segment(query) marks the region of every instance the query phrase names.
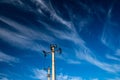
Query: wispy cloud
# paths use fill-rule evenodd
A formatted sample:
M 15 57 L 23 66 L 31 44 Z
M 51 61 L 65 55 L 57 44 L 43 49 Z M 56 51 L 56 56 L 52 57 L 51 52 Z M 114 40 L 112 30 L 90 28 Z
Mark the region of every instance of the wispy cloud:
M 76 31 L 75 33 L 75 29 L 72 30 L 71 28 L 71 32 L 62 31 L 50 28 L 47 29 L 49 30 L 57 37 L 61 39 L 64 39 L 72 41 L 74 44 L 75 42 L 76 47 L 77 46 L 79 47 L 76 49 L 74 47 L 74 50 L 78 50 L 80 51 L 76 52 L 77 57 L 80 59 L 81 59 L 81 58 L 94 65 L 98 67 L 103 70 L 110 72 L 115 73 L 119 72 L 120 66 L 119 64 L 113 64 L 105 62 L 103 62 L 98 59 L 97 60 L 97 56 L 96 58 L 95 55 L 86 45 L 85 41 L 80 38 L 77 33 Z
M 54 38 L 44 33 L 37 30 L 36 30 L 29 28 L 25 25 L 23 25 L 15 21 L 5 17 L 1 16 L 0 18 L 0 22 L 1 21 L 9 25 L 9 27 L 10 27 L 17 30 L 19 32 L 13 32 L 13 31 L 2 28 L 0 28 L 0 38 L 12 45 L 22 48 L 29 49 L 37 51 L 40 51 L 40 49 L 44 49 L 43 45 L 40 44 L 34 41 L 43 41 L 49 43 L 51 43 L 51 41 L 54 41 Z
M 107 54 L 106 53 L 106 58 L 117 61 L 120 61 L 120 57 L 119 59 L 118 57 Z
M 117 78 L 110 78 L 106 80 L 120 80 L 120 77 L 115 77 Z
M 90 79 L 93 80 L 100 80 L 97 78 L 92 78 L 94 79 Z
M 113 36 L 114 35 L 109 33 L 113 32 L 110 30 L 112 30 L 110 25 L 106 23 L 105 27 L 103 28 L 103 32 L 101 38 L 101 42 L 108 47 L 112 49 L 114 49 L 113 40 L 112 42 Z M 109 27 L 110 28 L 107 27 L 108 25 Z M 113 46 L 113 47 L 112 48 L 112 46 Z
M 12 5 L 13 5 L 22 9 L 28 11 L 32 12 L 35 11 L 32 7 L 27 4 L 26 4 L 21 0 L 8 0 L 10 1 L 6 0 L 0 0 L 0 3 L 6 3 Z
M 2 29 L 1 27 L 0 32 L 0 38 L 9 43 L 10 44 L 20 47 L 25 47 L 25 45 L 29 45 L 30 47 L 31 42 L 28 38 L 22 35 L 12 32 L 8 30 Z
M 59 73 L 61 74 L 57 75 L 57 80 L 84 80 L 80 77 L 74 76 L 64 75 L 63 73 Z
M 23 25 L 18 22 L 15 21 L 11 19 L 7 18 L 3 16 L 1 16 L 0 18 L 0 22 L 1 21 L 9 25 L 9 27 L 14 28 L 15 29 L 23 35 L 27 37 L 31 40 L 41 40 L 48 41 L 48 42 L 52 40 L 53 40 L 53 38 L 47 34 L 44 33 L 39 31 L 39 30 L 32 29 L 27 27 L 27 25 Z M 41 35 L 42 35 L 42 36 L 41 37 Z
M 112 19 L 111 18 L 111 15 L 113 7 L 109 8 L 107 16 L 108 20 Z
M 56 75 L 56 79 L 59 80 L 89 80 L 86 78 L 87 79 L 80 77 L 82 76 L 73 76 L 61 73 L 57 74 Z M 34 76 L 33 77 L 34 79 L 47 80 L 47 71 L 40 69 L 34 69 L 33 72 Z M 91 80 L 100 80 L 97 78 L 90 78 L 92 79 L 88 79 Z
M 112 11 L 116 2 L 118 1 L 116 0 L 114 0 L 111 4 L 108 10 L 107 15 L 107 19 L 108 21 L 111 20 L 112 16 Z
M 3 3 L 13 3 L 11 4 L 16 3 L 17 4 L 18 3 L 22 3 L 21 0 L 15 1 L 17 0 L 8 0 L 10 1 L 5 0 L 1 0 L 0 2 Z
M 47 72 L 44 70 L 36 69 L 32 72 L 34 72 L 34 74 L 33 78 L 43 80 L 47 80 Z
M 91 53 L 92 55 L 91 51 L 87 50 L 89 51 L 79 52 L 77 52 L 76 56 L 80 59 L 81 59 L 85 60 L 94 65 L 106 71 L 114 73 L 118 73 L 120 68 L 120 64 L 112 64 L 105 62 L 103 62 L 97 59 L 96 58 L 94 55 L 92 57 Z
M 115 51 L 117 48 L 118 50 L 119 45 L 116 44 L 119 44 L 119 37 L 120 37 L 117 32 L 119 32 L 119 28 L 118 24 L 110 21 L 111 22 L 106 22 L 104 27 L 103 30 L 101 38 L 101 42 L 106 46 L 112 50 Z M 112 33 L 112 34 L 111 35 L 111 33 Z
M 54 36 L 55 36 L 60 39 L 63 40 L 65 39 L 66 40 L 72 41 L 73 43 L 78 44 L 78 43 L 82 45 L 83 44 L 85 43 L 84 40 L 83 41 L 77 33 L 76 31 L 75 33 L 75 28 L 71 29 L 69 33 L 69 31 L 61 31 L 56 29 L 50 28 L 46 28 L 54 34 Z
M 66 61 L 70 64 L 81 64 L 81 62 L 76 60 L 70 59 L 69 59 Z
M 85 41 L 81 39 L 81 38 L 78 34 L 74 27 L 73 28 L 68 30 L 67 32 L 67 30 L 63 31 L 51 28 L 47 27 L 47 28 L 55 37 L 60 39 L 61 40 L 67 40 L 72 42 L 73 44 L 74 42 L 75 47 L 77 45 L 78 46 L 79 44 L 79 47 L 82 47 L 80 48 L 84 47 Z M 78 64 L 82 63 L 78 60 L 70 59 L 71 58 L 67 58 L 63 57 L 65 58 L 58 56 L 58 58 L 63 60 L 70 64 Z M 77 49 L 73 48 L 73 51 Z M 75 55 L 72 56 L 75 57 Z M 62 44 L 61 45 L 62 47 Z
M 41 11 L 43 10 L 46 11 L 49 13 L 50 17 L 51 20 L 60 22 L 62 24 L 71 29 L 72 27 L 72 25 L 70 21 L 67 21 L 63 18 L 57 14 L 52 6 L 51 2 L 48 1 L 47 3 L 43 0 L 37 0 L 35 1 L 33 0 L 33 2 L 37 2 L 39 5 L 39 9 L 37 10 L 41 12 L 39 13 L 42 13 L 44 15 L 46 14 Z M 42 10 L 40 10 L 41 8 Z
M 34 78 L 37 79 L 43 80 L 47 80 L 47 72 L 44 70 L 36 69 L 32 72 L 34 72 Z M 57 80 L 83 80 L 81 77 L 75 76 L 64 75 L 63 73 L 59 73 L 61 74 L 57 74 L 56 77 Z
M 35 5 L 39 5 L 38 10 L 39 12 L 40 10 L 42 14 L 46 16 L 47 15 L 43 12 L 42 12 L 43 10 L 49 14 L 52 21 L 57 21 L 62 24 L 66 26 L 68 29 L 68 31 L 66 30 L 61 31 L 56 29 L 50 28 L 52 27 L 47 27 L 48 31 L 49 31 L 57 38 L 63 40 L 68 40 L 74 43 L 75 46 L 77 46 L 77 49 L 75 48 L 72 49 L 75 50 L 79 50 L 76 54 L 79 59 L 81 59 L 81 58 L 94 65 L 106 71 L 111 72 L 118 72 L 120 68 L 119 69 L 120 65 L 116 64 L 110 64 L 105 62 L 101 62 L 97 57 L 93 57 L 92 54 L 95 54 L 91 52 L 86 45 L 84 40 L 82 40 L 77 31 L 73 23 L 73 22 L 65 20 L 65 19 L 57 14 L 52 6 L 50 2 L 48 3 L 43 0 L 32 0 L 33 2 L 36 1 L 37 4 Z M 0 22 L 1 21 L 7 24 L 12 28 L 16 29 L 19 33 L 13 32 L 9 30 L 3 29 L 5 28 L 0 28 L 0 38 L 12 45 L 18 46 L 22 48 L 22 47 L 25 48 L 35 50 L 39 50 L 41 47 L 41 45 L 33 41 L 38 40 L 40 40 L 48 42 L 50 42 L 54 41 L 54 38 L 42 32 L 40 32 L 36 30 L 29 28 L 24 25 L 20 24 L 20 23 L 15 21 L 2 16 L 0 18 Z M 111 41 L 113 35 L 109 34 L 111 33 L 111 29 L 110 31 L 107 31 L 108 27 L 103 30 L 103 34 L 101 38 L 102 41 L 105 45 L 110 46 L 114 46 L 114 43 L 112 39 Z M 75 61 L 70 59 L 66 59 L 67 62 L 73 64 L 80 64 L 80 62 L 79 61 Z M 81 20 L 81 21 L 78 27 L 84 27 L 88 22 L 85 21 L 87 20 Z M 111 17 L 111 13 L 112 9 L 111 7 L 108 12 L 108 17 Z M 86 5 L 81 3 L 80 5 L 86 9 L 89 7 Z M 42 74 L 46 74 L 46 72 L 37 70 L 36 73 L 42 72 Z M 37 73 L 36 75 L 39 79 L 43 77 L 42 76 L 40 77 L 37 76 Z M 108 32 L 107 34 L 105 33 Z M 107 26 L 109 26 L 108 24 Z M 110 59 L 110 56 L 109 57 Z
M 113 11 L 112 13 L 115 3 L 117 0 L 114 0 L 110 6 L 110 8 L 108 10 L 105 23 L 104 22 L 104 26 L 101 38 L 101 42 L 109 48 L 113 50 L 115 50 L 120 46 L 116 44 L 119 44 L 119 38 L 120 36 L 116 34 L 119 34 L 115 32 L 119 32 L 119 27 L 118 23 L 112 20 L 112 15 Z
M 97 60 L 97 56 L 96 58 L 95 55 L 86 45 L 85 41 L 80 38 L 77 32 L 74 31 L 76 31 L 74 27 L 72 28 L 74 29 L 70 29 L 70 32 L 62 31 L 51 28 L 48 28 L 48 30 L 52 32 L 56 37 L 60 39 L 64 39 L 72 41 L 74 44 L 75 42 L 75 46 L 76 44 L 79 48 L 73 50 L 79 50 L 79 52 L 76 52 L 77 58 L 78 56 L 80 60 L 81 58 L 94 65 L 100 68 L 101 69 L 105 70 L 106 71 L 115 73 L 119 72 L 120 67 L 119 69 L 120 64 L 119 66 L 119 64 L 112 64 L 105 62 L 103 62 L 98 59 Z
M 58 59 L 63 60 L 67 63 L 70 64 L 74 64 L 72 65 L 77 64 L 81 64 L 81 61 L 79 60 L 68 58 L 67 58 L 64 56 L 65 57 L 61 56 L 56 56 Z
M 0 80 L 9 80 L 7 75 L 2 73 L 0 73 Z
M 4 62 L 9 63 L 14 62 L 15 63 L 19 62 L 19 59 L 15 57 L 8 55 L 0 51 L 0 62 Z
M 9 80 L 9 79 L 5 77 L 1 77 L 3 78 L 0 78 L 0 80 Z
M 118 49 L 117 48 L 116 53 L 115 55 L 120 56 L 120 49 Z
M 92 53 L 90 49 L 87 47 L 86 47 L 85 43 L 80 37 L 76 36 L 76 33 L 71 34 L 73 33 L 70 34 L 69 32 L 69 35 L 64 32 L 52 29 L 48 29 L 51 30 L 54 34 L 55 32 L 56 37 L 59 35 L 61 35 L 61 39 L 64 39 L 71 40 L 71 41 L 76 43 L 77 45 L 78 43 L 79 48 L 79 52 L 76 52 L 76 56 L 80 59 L 83 59 L 96 66 L 106 71 L 115 73 L 118 72 L 119 72 L 119 67 L 120 65 L 118 64 L 111 64 L 104 62 L 102 62 L 97 59 L 96 58 L 94 54 L 95 53 Z M 72 60 L 68 60 L 68 62 L 72 62 L 74 60 L 70 61 Z M 74 63 L 80 63 L 75 61 L 74 61 Z M 75 50 L 77 50 L 76 48 Z

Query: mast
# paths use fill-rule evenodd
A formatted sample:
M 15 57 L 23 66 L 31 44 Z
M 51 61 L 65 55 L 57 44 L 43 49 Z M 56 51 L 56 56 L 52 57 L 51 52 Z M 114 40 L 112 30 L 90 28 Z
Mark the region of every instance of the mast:
M 52 57 L 52 80 L 55 80 L 55 74 L 56 76 L 55 71 L 55 52 L 54 54 L 55 51 L 54 50 L 55 46 L 53 45 L 51 45 Z
M 59 52 L 61 55 L 62 49 L 60 48 L 59 47 L 56 51 L 57 45 L 55 44 L 51 44 L 50 46 L 51 52 L 49 52 L 43 51 L 45 57 L 48 56 L 46 55 L 50 53 L 52 56 L 52 80 L 56 80 L 56 76 L 55 63 L 55 52 Z M 48 80 L 50 80 L 50 68 L 48 66 Z
M 50 80 L 50 67 L 48 67 L 48 76 L 47 74 L 48 80 Z

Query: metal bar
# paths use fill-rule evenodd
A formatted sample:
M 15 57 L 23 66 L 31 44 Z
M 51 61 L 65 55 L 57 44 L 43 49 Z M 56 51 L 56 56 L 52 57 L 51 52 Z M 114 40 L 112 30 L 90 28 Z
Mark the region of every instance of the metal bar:
M 48 80 L 50 80 L 50 67 L 48 67 L 48 76 L 47 74 Z
M 55 52 L 54 54 L 55 50 L 54 52 L 54 46 L 50 47 L 52 48 L 52 80 L 55 80 Z

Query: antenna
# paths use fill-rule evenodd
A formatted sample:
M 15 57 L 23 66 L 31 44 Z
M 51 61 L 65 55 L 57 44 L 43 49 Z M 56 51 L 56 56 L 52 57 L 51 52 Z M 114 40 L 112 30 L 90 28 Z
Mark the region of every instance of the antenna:
M 57 45 L 55 44 L 50 44 L 50 46 L 51 52 L 47 52 L 43 50 L 44 55 L 46 58 L 47 54 L 51 53 L 49 54 L 52 54 L 52 80 L 56 80 L 55 67 L 55 52 L 59 52 L 61 54 L 62 53 L 62 49 L 60 48 L 57 49 Z M 50 71 L 49 69 L 48 72 Z
M 48 80 L 50 80 L 50 67 L 48 67 L 48 76 L 47 74 Z

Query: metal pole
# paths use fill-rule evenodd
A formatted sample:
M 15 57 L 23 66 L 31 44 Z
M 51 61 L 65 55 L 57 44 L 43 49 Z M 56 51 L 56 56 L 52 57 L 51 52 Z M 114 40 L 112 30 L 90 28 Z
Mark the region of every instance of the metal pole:
M 61 48 L 60 48 L 57 50 L 54 49 L 58 47 L 57 46 L 56 44 L 51 44 L 50 46 L 51 52 L 47 52 L 43 50 L 44 56 L 46 57 L 48 53 L 51 53 L 52 55 L 52 80 L 56 80 L 56 76 L 55 67 L 55 52 L 60 52 L 61 54 Z M 49 72 L 48 75 L 48 80 L 50 80 L 49 73 L 50 73 L 50 70 L 47 71 Z
M 51 46 L 52 50 L 52 80 L 55 80 L 55 55 L 54 46 Z
M 50 80 L 50 67 L 48 67 L 48 77 L 47 75 L 48 79 L 49 80 Z

